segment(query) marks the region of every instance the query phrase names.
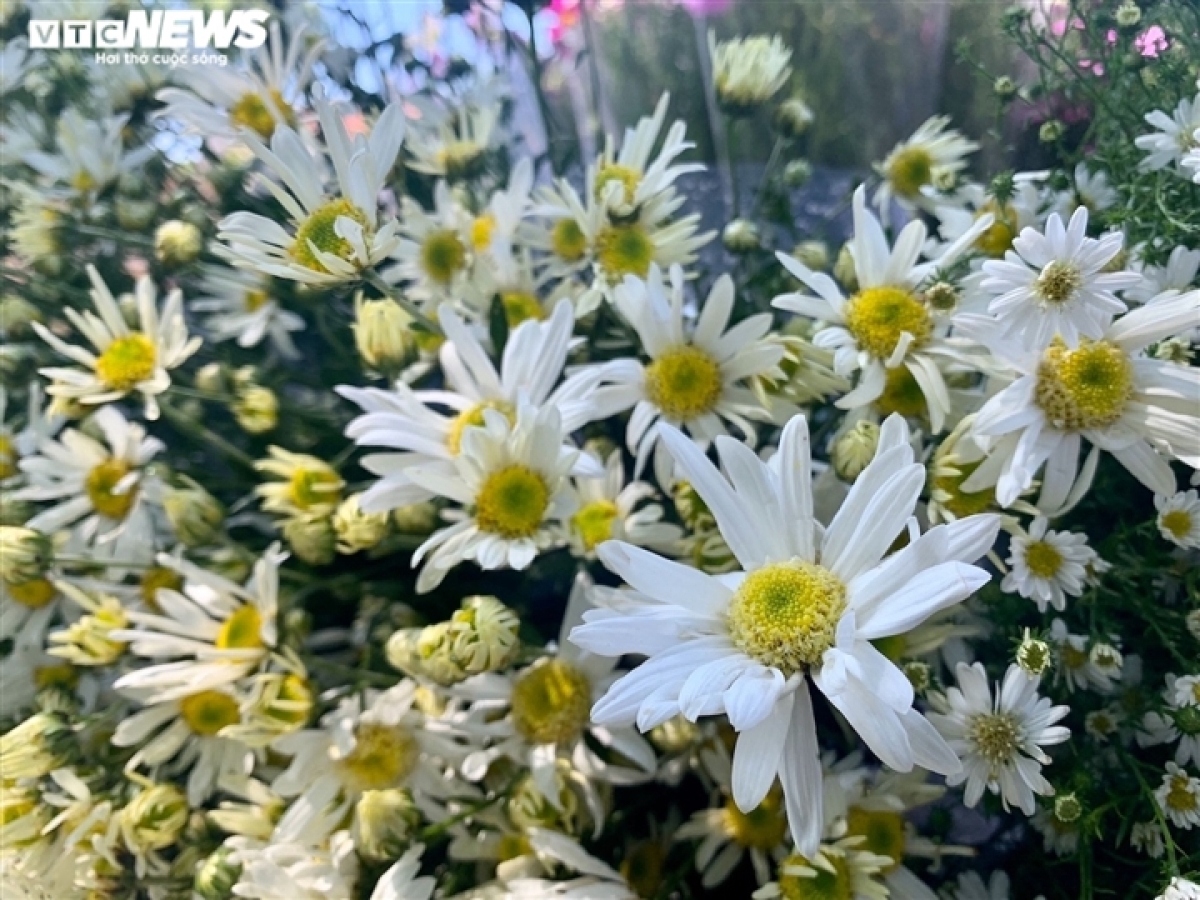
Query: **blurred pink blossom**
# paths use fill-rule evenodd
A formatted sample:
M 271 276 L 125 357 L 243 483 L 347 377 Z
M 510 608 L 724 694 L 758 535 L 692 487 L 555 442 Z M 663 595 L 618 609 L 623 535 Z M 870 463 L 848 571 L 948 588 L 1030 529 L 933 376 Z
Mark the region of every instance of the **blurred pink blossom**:
M 693 16 L 704 17 L 723 14 L 734 5 L 735 0 L 679 0 L 682 6 Z
M 1156 58 L 1171 45 L 1165 32 L 1159 25 L 1153 25 L 1135 39 L 1135 45 L 1143 57 Z

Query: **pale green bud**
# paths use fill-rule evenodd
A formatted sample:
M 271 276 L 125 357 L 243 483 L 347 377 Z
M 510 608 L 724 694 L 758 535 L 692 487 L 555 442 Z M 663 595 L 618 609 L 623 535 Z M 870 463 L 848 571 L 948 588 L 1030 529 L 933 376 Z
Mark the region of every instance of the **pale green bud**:
M 179 267 L 195 262 L 203 248 L 203 234 L 193 223 L 175 219 L 164 222 L 156 231 L 154 237 L 155 257 L 165 265 L 171 267 Z
M 844 481 L 853 483 L 874 458 L 881 430 L 877 424 L 868 420 L 861 420 L 835 440 L 831 456 L 835 473 Z
M 180 541 L 189 548 L 199 547 L 212 542 L 219 534 L 226 513 L 221 503 L 197 483 L 184 477 L 185 487 L 169 489 L 163 499 L 163 506 L 171 525 Z

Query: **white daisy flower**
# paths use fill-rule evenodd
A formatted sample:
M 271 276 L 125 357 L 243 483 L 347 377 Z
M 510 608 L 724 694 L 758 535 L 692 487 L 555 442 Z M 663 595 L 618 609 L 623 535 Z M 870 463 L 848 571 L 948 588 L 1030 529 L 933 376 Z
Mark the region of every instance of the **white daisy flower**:
M 983 878 L 978 872 L 972 871 L 961 873 L 956 881 L 951 896 L 952 900 L 1010 900 L 1010 880 L 1006 873 L 1000 870 L 994 870 L 986 883 Z
M 1197 146 L 1195 135 L 1200 128 L 1200 95 L 1182 98 L 1171 114 L 1156 109 L 1143 117 L 1156 131 L 1136 137 L 1133 144 L 1146 154 L 1138 166 L 1145 171 L 1156 171 L 1179 165 L 1185 156 Z
M 573 554 L 593 559 L 596 547 L 608 540 L 615 539 L 668 554 L 677 546 L 684 533 L 677 525 L 662 521 L 665 510 L 659 503 L 642 503 L 657 496 L 653 485 L 640 481 L 626 482 L 621 450 L 614 450 L 608 457 L 603 478 L 572 478 L 572 487 L 576 496 L 576 511 L 569 520 L 567 532 Z
M 1146 357 L 1143 349 L 1194 324 L 1200 305 L 1200 290 L 1181 295 L 1166 294 L 1118 319 L 1096 340 L 1083 340 L 1074 346 L 1057 339 L 1042 351 L 994 338 L 994 321 L 979 316 L 961 317 L 960 326 L 982 343 L 991 342 L 991 350 L 1021 373 L 1014 383 L 992 396 L 975 417 L 974 433 L 992 457 L 963 484 L 965 490 L 979 490 L 995 482 L 999 504 L 1009 506 L 1025 491 L 1045 464 L 1041 494 L 1036 506 L 1048 512 L 1063 508 L 1089 484 L 1099 451 L 1109 451 L 1141 482 L 1158 494 L 1174 495 L 1177 482 L 1168 460 L 1179 459 L 1193 468 L 1200 467 L 1200 419 L 1194 399 L 1200 387 L 1200 369 Z M 1080 477 L 1079 458 L 1083 437 L 1094 446 Z
M 716 441 L 728 479 L 681 432 L 663 424 L 661 434 L 684 476 L 711 510 L 742 570 L 715 577 L 617 541 L 599 547 L 600 560 L 635 589 L 618 606 L 589 612 L 571 639 L 591 652 L 615 656 L 636 652 L 650 658 L 615 684 L 593 710 L 593 718 L 604 725 L 635 722 L 644 732 L 680 713 L 690 720 L 725 713 L 739 737 L 733 757 L 732 795 L 743 813 L 758 807 L 778 774 L 782 784 L 790 828 L 799 852 L 814 856 L 821 840 L 821 770 L 809 686 L 809 678 L 887 765 L 902 772 L 919 765 L 945 774 L 960 770 L 958 760 L 914 707 L 910 681 L 869 642 L 908 631 L 939 610 L 958 603 L 988 580 L 986 572 L 968 564 L 990 548 L 1000 525 L 995 516 L 973 516 L 935 528 L 884 561 L 883 556 L 908 523 L 924 483 L 924 469 L 914 462 L 904 423 L 897 415 L 883 425 L 876 459 L 862 472 L 828 529 L 819 529 L 813 517 L 807 423 L 799 415 L 785 426 L 778 453 L 765 464 L 745 445 L 724 436 Z
M 793 51 L 783 43 L 779 35 L 740 37 L 726 41 L 718 42 L 711 28 L 708 33 L 708 47 L 711 60 L 713 85 L 718 104 L 730 115 L 746 115 L 767 102 L 787 84 L 792 74 L 791 60 Z
M 730 794 L 727 782 L 722 787 L 727 798 L 723 805 L 698 811 L 691 819 L 676 830 L 674 837 L 679 841 L 700 839 L 695 854 L 695 865 L 702 877 L 702 885 L 710 890 L 725 881 L 738 865 L 749 855 L 758 885 L 770 882 L 772 863 L 781 863 L 787 852 L 788 823 L 784 808 L 782 789 L 776 783 L 757 807 L 743 814 Z
M 1180 169 L 1195 183 L 1200 184 L 1200 127 L 1192 135 L 1192 149 L 1188 150 L 1180 160 Z
M 1186 291 L 1192 287 L 1200 270 L 1200 249 L 1194 250 L 1180 245 L 1173 249 L 1165 266 L 1140 266 L 1135 260 L 1130 267 L 1139 270 L 1142 277 L 1140 284 L 1125 291 L 1124 298 L 1130 302 L 1142 304 L 1167 291 Z
M 817 850 L 806 855 L 802 852 L 793 853 L 780 864 L 776 880 L 752 893 L 753 900 L 789 900 L 824 895 L 855 900 L 884 900 L 892 894 L 878 875 L 892 862 L 889 857 L 879 856 L 861 848 L 861 838 L 844 838 L 834 843 L 821 844 Z
M 160 415 L 156 397 L 171 386 L 170 372 L 194 354 L 202 342 L 200 337 L 189 337 L 183 314 L 182 295 L 178 289 L 170 291 L 161 310 L 156 304 L 156 289 L 146 276 L 137 280 L 134 294 L 138 318 L 138 329 L 129 328 L 116 300 L 94 267 L 89 265 L 88 274 L 92 284 L 90 295 L 97 312 L 80 313 L 67 306 L 62 312 L 74 326 L 92 345 L 95 352 L 64 342 L 38 321 L 31 324 L 37 334 L 56 351 L 83 366 L 85 370 L 52 367 L 40 369 L 40 373 L 52 381 L 46 393 L 86 405 L 107 404 L 135 392 L 143 397 L 146 418 L 154 420 Z
M 1189 879 L 1178 876 L 1173 876 L 1156 900 L 1200 900 L 1200 884 Z
M 414 466 L 406 471 L 410 481 L 433 495 L 442 496 L 463 505 L 464 510 L 447 513 L 455 523 L 432 534 L 413 555 L 412 566 L 424 564 L 416 583 L 420 594 L 435 588 L 450 570 L 465 560 L 474 560 L 483 569 L 509 568 L 523 569 L 561 533 L 561 524 L 573 511 L 566 481 L 567 474 L 600 474 L 596 461 L 567 444 L 560 413 L 553 405 L 537 409 L 521 401 L 513 421 L 496 409 L 484 408 L 482 425 L 463 430 L 460 453 L 451 460 Z
M 463 103 L 451 112 L 429 104 L 422 104 L 422 120 L 410 123 L 406 150 L 410 158 L 408 165 L 412 170 L 446 179 L 452 183 L 467 180 L 481 173 L 487 153 L 498 140 L 498 128 L 501 105 L 497 103 Z
M 1122 249 L 1123 235 L 1113 231 L 1097 239 L 1087 238 L 1088 209 L 1082 206 L 1075 211 L 1066 227 L 1057 212 L 1048 218 L 1044 234 L 1031 227 L 1022 230 L 1003 260 L 989 260 L 983 266 L 982 289 L 994 296 L 987 309 L 995 318 L 990 324 L 996 340 L 1018 342 L 1029 348 L 1046 348 L 1056 336 L 1073 345 L 1080 337 L 1099 338 L 1117 315 L 1128 308 L 1113 292 L 1137 286 L 1141 278 L 1134 272 L 1105 270 Z
M 188 304 L 194 311 L 206 314 L 205 325 L 215 343 L 234 339 L 241 348 L 256 347 L 266 338 L 280 355 L 287 359 L 297 359 L 299 355 L 290 334 L 304 330 L 306 321 L 298 315 L 282 308 L 274 297 L 270 281 L 248 271 L 209 266 L 204 268 L 197 297 Z
M 1078 597 L 1083 593 L 1088 566 L 1097 558 L 1096 552 L 1088 546 L 1086 534 L 1061 531 L 1048 531 L 1048 520 L 1040 516 L 1033 519 L 1028 532 L 1015 533 L 1010 540 L 1010 555 L 1007 562 L 1011 569 L 1000 585 L 1004 591 L 1033 599 L 1042 614 L 1050 606 L 1059 611 L 1065 610 L 1067 596 Z
M 323 179 L 323 160 L 315 160 L 299 135 L 287 125 L 277 125 L 268 148 L 250 134 L 244 133 L 245 141 L 281 184 L 264 175 L 261 180 L 290 218 L 290 229 L 257 213 L 242 211 L 229 215 L 219 223 L 218 237 L 224 244 L 222 251 L 236 267 L 308 284 L 329 286 L 357 280 L 364 269 L 376 265 L 397 248 L 396 222 L 379 223 L 379 195 L 396 161 L 404 136 L 403 112 L 398 104 L 389 105 L 374 124 L 369 137 L 349 134 L 339 106 L 327 101 L 319 87 L 313 90 L 314 104 L 321 122 L 326 149 L 336 176 L 336 191 L 328 192 Z
M 604 365 L 605 385 L 592 395 L 602 417 L 634 408 L 626 430 L 626 445 L 636 457 L 635 476 L 640 473 L 658 443 L 657 423 L 661 420 L 686 429 L 703 447 L 727 431 L 726 422 L 731 423 L 753 444 L 757 433 L 752 421 L 771 421 L 771 413 L 745 381 L 755 376 L 783 377 L 778 367 L 784 355 L 783 344 L 766 339 L 772 323 L 769 313 L 754 315 L 728 328 L 734 304 L 734 280 L 726 274 L 717 280 L 702 307 L 694 326 L 685 330 L 683 271 L 678 267 L 671 268 L 669 286 L 658 266 L 652 266 L 646 281 L 630 277 L 615 292 L 615 306 L 636 331 L 649 362 L 623 358 Z M 670 460 L 660 448 L 654 459 L 660 484 L 670 484 Z
M 1192 776 L 1174 762 L 1168 761 L 1160 788 L 1155 789 L 1155 797 L 1163 812 L 1175 827 L 1187 830 L 1200 824 L 1200 778 Z
M 65 429 L 57 439 L 43 439 L 36 455 L 28 456 L 19 463 L 28 483 L 12 493 L 13 500 L 56 503 L 29 518 L 25 526 L 50 536 L 72 525 L 75 537 L 85 545 L 110 545 L 111 557 L 127 562 L 149 557 L 156 543 L 158 531 L 154 517 L 159 505 L 160 484 L 146 466 L 164 447 L 161 441 L 147 436 L 144 427 L 127 421 L 114 407 L 105 407 L 90 418 L 104 436 L 102 442 L 74 429 Z
M 993 217 L 992 224 L 976 238 L 973 249 L 989 259 L 1001 259 L 1011 249 L 1013 241 L 1024 228 L 1037 226 L 1041 221 L 1042 211 L 1046 203 L 1042 186 L 1045 172 L 1021 172 L 1013 177 L 1011 195 L 1001 203 L 984 185 L 966 184 L 953 195 L 940 200 L 933 208 L 933 214 L 938 220 L 938 234 L 942 241 L 952 243 L 969 230 L 978 218 L 990 213 Z
M 1109 182 L 1106 174 L 1101 169 L 1093 170 L 1084 162 L 1079 162 L 1074 169 L 1074 199 L 1078 207 L 1086 208 L 1093 215 L 1113 207 L 1120 199 L 1119 193 Z
M 528 839 L 538 857 L 552 864 L 557 864 L 582 876 L 565 881 L 554 881 L 532 878 L 516 878 L 506 883 L 507 893 L 500 895 L 506 900 L 618 900 L 637 900 L 638 896 L 619 872 L 586 852 L 576 841 L 565 835 L 543 828 L 531 828 Z
M 1090 649 L 1089 636 L 1070 633 L 1063 619 L 1057 618 L 1052 621 L 1050 637 L 1057 649 L 1056 683 L 1062 682 L 1068 691 L 1094 689 L 1102 693 L 1110 693 L 1114 688 L 1113 681 L 1107 671 L 1095 664 Z
M 392 256 L 395 262 L 382 273 L 389 283 L 405 283 L 407 292 L 427 308 L 454 301 L 469 280 L 473 267 L 473 251 L 477 243 L 487 247 L 491 242 L 496 221 L 483 216 L 475 217 L 456 200 L 446 181 L 439 181 L 433 190 L 434 209 L 428 212 L 412 197 L 402 197 L 397 239 Z
M 235 849 L 229 860 L 241 867 L 237 882 L 233 888 L 233 895 L 250 900 L 352 900 L 356 895 L 359 866 L 354 844 L 349 832 L 341 831 L 330 836 L 326 848 L 297 840 L 273 840 L 267 844 L 248 838 L 231 838 L 227 845 Z
M 205 691 L 216 691 L 234 684 L 260 667 L 269 657 L 276 644 L 280 564 L 287 558 L 276 543 L 255 563 L 251 577 L 243 586 L 177 557 L 159 554 L 159 565 L 177 571 L 185 579 L 181 589 L 159 588 L 155 598 L 158 611 L 127 610 L 126 615 L 135 628 L 114 630 L 109 639 L 127 642 L 129 653 L 153 660 L 174 659 L 136 669 L 118 678 L 113 686 L 149 705 L 178 700 Z
M 850 245 L 858 291 L 847 297 L 827 274 L 815 272 L 793 257 L 777 253 L 778 260 L 816 296 L 798 293 L 776 296 L 771 305 L 824 323 L 813 339 L 814 344 L 834 351 L 834 370 L 845 378 L 860 370 L 858 385 L 835 403 L 841 409 L 856 409 L 916 385 L 917 394 L 924 396 L 933 432 L 940 432 L 951 410 L 951 399 L 941 367 L 960 358 L 945 338 L 945 325 L 940 323 L 919 289 L 934 275 L 950 266 L 982 236 L 995 220 L 991 213 L 980 216 L 934 259 L 918 264 L 928 231 L 920 220 L 908 223 L 890 248 L 879 220 L 867 209 L 865 187 L 859 186 L 854 195 L 854 236 Z
M 238 140 L 244 132 L 252 133 L 263 141 L 270 140 L 278 125 L 296 128 L 296 108 L 313 73 L 313 64 L 323 49 L 323 42 L 311 40 L 300 30 L 293 33 L 286 48 L 277 21 L 271 21 L 268 45 L 240 56 L 241 65 L 225 67 L 183 67 L 176 71 L 176 80 L 182 86 L 163 88 L 155 97 L 166 106 L 156 115 L 181 122 L 188 133 L 200 135 L 206 139 Z
M 966 166 L 966 157 L 978 149 L 979 144 L 966 138 L 958 131 L 949 127 L 950 119 L 944 116 L 935 116 L 926 120 L 909 138 L 897 145 L 877 168 L 883 180 L 875 195 L 875 204 L 885 213 L 894 198 L 908 209 L 927 206 L 926 189 L 951 183 Z
M 1156 522 L 1159 532 L 1163 538 L 1185 549 L 1200 549 L 1200 496 L 1195 489 L 1167 496 L 1156 494 L 1154 501 L 1157 512 Z
M 968 807 L 976 806 L 985 789 L 1000 796 L 1005 808 L 1016 804 L 1027 816 L 1035 812 L 1035 794 L 1053 795 L 1053 788 L 1041 774 L 1041 767 L 1052 762 L 1041 748 L 1069 740 L 1070 729 L 1055 724 L 1070 712 L 1069 706 L 1053 706 L 1050 700 L 1037 694 L 1038 679 L 1030 676 L 1017 666 L 1010 666 L 993 698 L 991 683 L 982 664 L 959 663 L 956 670 L 957 685 L 935 699 L 940 712 L 930 714 L 930 719 L 963 761 L 963 769 L 946 780 L 951 786 L 966 783 L 964 801 Z
M 484 412 L 492 409 L 512 422 L 522 401 L 538 409 L 557 409 L 564 432 L 569 433 L 602 416 L 592 392 L 602 372 L 598 366 L 582 369 L 564 380 L 562 374 L 571 345 L 574 317 L 569 301 L 560 301 L 547 322 L 525 321 L 510 333 L 498 371 L 475 334 L 459 316 L 444 306 L 439 311 L 439 320 L 447 338 L 438 352 L 446 384 L 442 390 L 414 390 L 398 380 L 392 390 L 340 386 L 335 390 L 365 411 L 346 428 L 346 435 L 363 447 L 384 447 L 402 451 L 370 454 L 361 459 L 362 466 L 380 478 L 361 497 L 361 507 L 368 512 L 384 511 L 428 499 L 434 494 L 408 477 L 411 468 L 435 462 L 454 460 L 462 451 L 467 429 L 485 425 Z
M 136 170 L 159 152 L 157 147 L 147 144 L 129 152 L 125 152 L 123 132 L 130 116 L 98 116 L 93 112 L 84 113 L 70 106 L 57 117 L 55 152 L 34 151 L 25 155 L 23 161 L 35 170 L 52 185 L 64 185 L 79 195 L 89 195 L 104 189 L 124 173 Z
M 1155 746 L 1176 743 L 1175 762 L 1182 767 L 1191 762 L 1200 767 L 1200 691 L 1197 687 L 1200 682 L 1200 678 L 1193 676 L 1181 679 L 1168 674 L 1164 697 L 1165 705 L 1162 712 L 1152 711 L 1145 714 L 1136 737 L 1139 746 Z

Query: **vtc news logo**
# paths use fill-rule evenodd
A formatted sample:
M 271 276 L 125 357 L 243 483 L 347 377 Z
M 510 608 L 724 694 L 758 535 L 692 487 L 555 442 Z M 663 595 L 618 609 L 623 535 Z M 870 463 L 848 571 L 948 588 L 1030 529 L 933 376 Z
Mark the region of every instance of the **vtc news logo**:
M 212 13 L 184 10 L 133 10 L 122 20 L 30 20 L 28 33 L 30 49 L 155 49 L 184 50 L 194 47 L 226 50 L 233 46 L 243 50 L 261 47 L 267 39 L 266 23 L 270 14 L 262 10 L 217 11 Z

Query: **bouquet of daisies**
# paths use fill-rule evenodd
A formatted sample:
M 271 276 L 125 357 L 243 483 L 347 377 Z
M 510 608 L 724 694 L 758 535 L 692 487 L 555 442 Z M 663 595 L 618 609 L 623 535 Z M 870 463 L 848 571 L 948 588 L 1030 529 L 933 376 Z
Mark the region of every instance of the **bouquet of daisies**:
M 23 35 L 42 4 L 4 11 L 0 396 L 0 893 L 21 900 L 430 900 L 774 898 L 790 900 L 1200 897 L 1200 370 L 1193 363 L 1200 326 L 1200 20 L 1188 1 L 1072 0 L 1050 11 L 1005 13 L 1002 29 L 1030 62 L 1030 79 L 994 78 L 997 107 L 1034 139 L 1020 170 L 980 172 L 976 142 L 935 116 L 853 182 L 815 229 L 792 212 L 813 171 L 802 155 L 805 131 L 824 115 L 793 91 L 793 55 L 781 36 L 707 37 L 705 95 L 731 137 L 769 126 L 776 150 L 750 186 L 738 164 L 707 172 L 669 98 L 570 164 L 531 4 L 447 4 L 489 55 L 465 66 L 432 58 L 413 40 L 376 41 L 355 60 L 340 29 L 305 6 L 272 16 L 269 42 L 218 67 L 111 66 L 70 51 L 31 50 Z M 722 176 L 730 203 L 718 223 L 692 200 L 696 185 Z M 522 83 L 536 126 L 513 114 Z

